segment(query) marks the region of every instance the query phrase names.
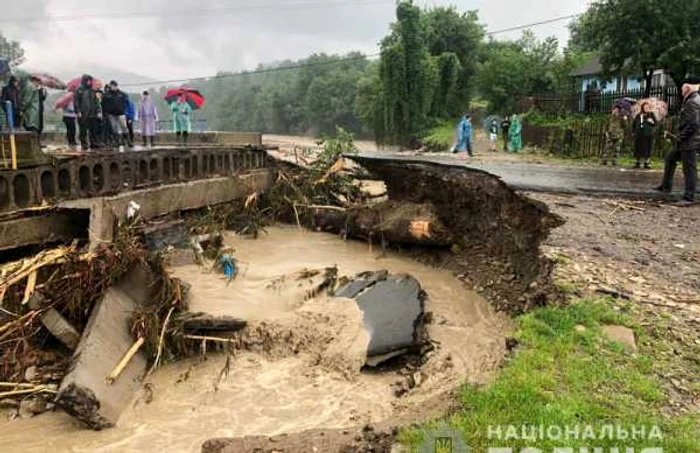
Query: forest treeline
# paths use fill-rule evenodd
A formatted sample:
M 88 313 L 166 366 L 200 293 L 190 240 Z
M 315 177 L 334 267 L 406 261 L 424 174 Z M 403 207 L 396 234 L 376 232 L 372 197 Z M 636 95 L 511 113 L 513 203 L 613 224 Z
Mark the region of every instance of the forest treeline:
M 518 41 L 506 41 L 489 39 L 476 11 L 462 12 L 453 7 L 420 8 L 409 1 L 398 2 L 396 20 L 391 25 L 389 34 L 380 42 L 381 52 L 379 58 L 370 59 L 359 53 L 340 55 L 317 54 L 304 59 L 261 66 L 252 74 L 219 73 L 219 77 L 193 84 L 207 97 L 207 106 L 198 116 L 207 118 L 207 128 L 218 130 L 259 130 L 270 133 L 291 134 L 330 134 L 339 126 L 360 136 L 374 136 L 379 142 L 408 145 L 431 127 L 442 121 L 455 118 L 469 109 L 470 101 L 476 97 L 488 102 L 491 111 L 506 113 L 517 98 L 531 93 L 569 88 L 571 81 L 567 74 L 587 57 L 584 52 L 562 51 L 556 38 L 538 40 L 527 30 Z

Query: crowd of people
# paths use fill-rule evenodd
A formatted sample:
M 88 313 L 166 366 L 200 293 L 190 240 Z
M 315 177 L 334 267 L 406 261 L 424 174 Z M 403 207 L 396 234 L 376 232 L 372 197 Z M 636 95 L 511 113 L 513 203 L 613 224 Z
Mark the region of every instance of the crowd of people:
M 650 111 L 648 103 L 642 103 L 640 113 L 636 115 L 632 122 L 631 132 L 634 138 L 634 146 L 635 168 L 651 169 L 650 160 L 654 145 L 654 141 L 658 122 L 654 113 Z M 607 120 L 605 130 L 605 144 L 601 161 L 601 165 L 606 166 L 610 160 L 612 165 L 616 166 L 621 153 L 623 143 L 629 127 L 629 116 L 619 105 L 615 105 Z
M 148 91 L 144 91 L 137 108 L 128 95 L 120 89 L 117 81 L 112 81 L 106 85 L 104 91 L 95 86 L 94 79 L 91 75 L 84 75 L 81 80 L 81 84 L 76 90 L 72 101 L 63 108 L 63 121 L 66 126 L 66 138 L 69 146 L 77 146 L 76 134 L 77 130 L 82 151 L 99 149 L 103 147 L 118 147 L 120 151 L 124 151 L 125 147 L 134 147 L 134 122 L 138 120 L 141 126 L 141 134 L 144 146 L 154 146 L 158 116 L 158 111 Z
M 700 151 L 700 77 L 689 77 L 684 82 L 681 92 L 683 99 L 677 132 L 664 131 L 663 137 L 675 143 L 672 149 L 665 157 L 664 174 L 661 185 L 656 190 L 667 193 L 671 193 L 676 166 L 681 162 L 684 176 L 685 186 L 683 198 L 677 203 L 682 206 L 694 204 L 697 186 L 697 155 Z M 607 120 L 605 131 L 606 140 L 601 163 L 605 166 L 610 158 L 614 167 L 620 155 L 624 139 L 628 131 L 633 135 L 634 145 L 635 168 L 651 169 L 650 161 L 658 126 L 658 118 L 648 105 L 648 101 L 641 104 L 639 112 L 634 118 L 630 129 L 628 115 L 620 105 L 615 105 Z
M 134 146 L 134 127 L 138 121 L 143 147 L 155 146 L 159 117 L 158 109 L 149 92 L 145 90 L 136 104 L 129 95 L 120 89 L 118 82 L 113 80 L 104 87 L 91 76 L 86 74 L 81 77 L 79 86 L 75 90 L 69 102 L 61 105 L 62 120 L 66 130 L 66 141 L 71 149 L 76 149 L 79 143 L 82 151 L 97 150 L 103 148 L 117 148 L 121 151 Z M 5 126 L 11 124 L 14 128 L 41 133 L 43 126 L 43 102 L 46 98 L 45 90 L 29 89 L 30 83 L 19 76 L 11 75 L 2 90 L 0 97 L 3 115 L 2 122 Z M 173 117 L 173 130 L 177 135 L 180 144 L 187 144 L 191 127 L 192 108 L 184 94 L 171 102 L 170 106 Z M 6 120 L 11 110 L 11 122 Z
M 495 117 L 487 120 L 485 126 L 489 136 L 489 150 L 493 152 L 497 151 L 497 144 L 500 131 L 502 135 L 503 145 L 503 151 L 517 152 L 522 149 L 522 123 L 517 115 L 506 116 L 501 120 Z M 455 143 L 452 149 L 453 153 L 463 152 L 467 152 L 468 156 L 474 157 L 472 143 L 473 135 L 472 114 L 467 112 L 460 120 L 457 126 Z
M 6 84 L 2 89 L 0 96 L 1 111 L 3 115 L 2 124 L 11 124 L 8 120 L 8 104 L 10 105 L 11 113 L 11 123 L 14 128 L 40 133 L 43 128 L 43 104 L 47 96 L 45 88 L 38 88 L 34 86 L 30 79 L 30 75 L 25 72 L 21 72 L 16 75 L 10 76 Z

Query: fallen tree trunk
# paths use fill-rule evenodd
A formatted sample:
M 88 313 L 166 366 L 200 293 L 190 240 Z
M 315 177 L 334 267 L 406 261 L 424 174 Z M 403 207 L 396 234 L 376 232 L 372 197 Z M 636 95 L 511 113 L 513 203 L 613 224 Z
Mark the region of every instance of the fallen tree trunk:
M 426 202 L 422 204 L 390 201 L 386 201 L 372 206 L 356 208 L 345 211 L 316 209 L 313 217 L 315 226 L 325 231 L 335 232 L 377 243 L 382 242 L 448 247 L 453 243 L 454 237 L 440 220 L 434 207 Z

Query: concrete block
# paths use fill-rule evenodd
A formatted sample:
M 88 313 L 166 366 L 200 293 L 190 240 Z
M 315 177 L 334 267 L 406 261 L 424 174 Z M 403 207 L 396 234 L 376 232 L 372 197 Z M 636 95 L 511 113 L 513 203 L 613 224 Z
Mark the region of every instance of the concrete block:
M 117 380 L 110 385 L 105 380 L 135 341 L 129 330 L 129 322 L 138 304 L 119 285 L 108 290 L 105 296 L 94 308 L 87 326 L 75 352 L 71 369 L 60 385 L 56 401 L 65 411 L 81 420 L 94 430 L 100 430 L 114 426 L 122 413 L 131 400 L 135 391 L 140 387 L 140 381 L 146 370 L 147 362 L 140 353 L 133 357 Z
M 60 340 L 63 344 L 71 350 L 75 350 L 80 340 L 80 333 L 54 308 L 48 308 L 41 317 L 41 322 L 53 336 Z M 29 307 L 34 310 L 40 308 L 44 303 L 45 298 L 39 291 L 35 291 L 29 300 Z

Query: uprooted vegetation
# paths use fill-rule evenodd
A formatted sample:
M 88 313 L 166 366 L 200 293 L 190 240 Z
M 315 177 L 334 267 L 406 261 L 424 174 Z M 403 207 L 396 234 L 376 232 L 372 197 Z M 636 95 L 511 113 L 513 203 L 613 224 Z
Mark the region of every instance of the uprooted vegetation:
M 3 268 L 4 277 L 0 291 L 3 295 L 2 325 L 0 329 L 0 341 L 2 345 L 2 366 L 0 380 L 15 382 L 23 380 L 28 368 L 38 368 L 39 375 L 33 380 L 45 383 L 58 381 L 67 369 L 70 351 L 56 342 L 42 325 L 43 318 L 49 313 L 58 313 L 79 332 L 85 328 L 93 308 L 109 288 L 135 267 L 142 266 L 150 270 L 151 303 L 141 309 L 133 318 L 131 329 L 136 338 L 145 338 L 144 349 L 151 360 L 155 359 L 160 343 L 165 342 L 168 356 L 183 353 L 182 345 L 167 336 L 161 341 L 162 324 L 171 308 L 179 312 L 186 310 L 184 289 L 177 280 L 171 278 L 163 271 L 160 257 L 150 254 L 130 224 L 121 229 L 114 243 L 91 252 L 75 245 L 45 251 L 31 258 L 7 264 Z

